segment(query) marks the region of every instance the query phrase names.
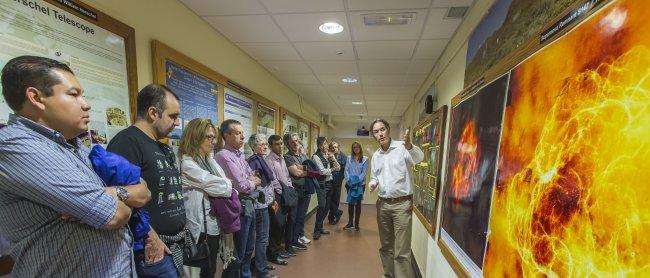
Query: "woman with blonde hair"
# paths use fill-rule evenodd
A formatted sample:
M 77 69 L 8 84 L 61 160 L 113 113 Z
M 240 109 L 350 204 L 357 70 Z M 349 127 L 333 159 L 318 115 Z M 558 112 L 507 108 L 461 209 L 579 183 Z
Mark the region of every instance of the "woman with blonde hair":
M 180 165 L 181 171 L 186 216 L 187 220 L 186 224 L 196 244 L 205 240 L 208 244 L 210 254 L 207 264 L 201 267 L 200 277 L 213 277 L 216 272 L 217 260 L 220 253 L 225 265 L 234 259 L 234 245 L 230 234 L 230 241 L 225 234 L 220 240 L 220 229 L 216 217 L 210 214 L 210 197 L 231 197 L 232 191 L 232 184 L 223 171 L 212 156 L 213 146 L 216 142 L 216 134 L 214 125 L 207 119 L 196 118 L 190 121 L 183 130 L 178 153 L 181 161 Z
M 351 153 L 348 159 L 346 168 L 344 174 L 346 182 L 348 209 L 349 218 L 348 223 L 344 228 L 346 230 L 353 230 L 360 231 L 359 225 L 361 210 L 361 203 L 363 199 L 363 194 L 365 190 L 365 179 L 368 169 L 368 158 L 363 155 L 363 150 L 361 144 L 356 140 L 351 147 Z

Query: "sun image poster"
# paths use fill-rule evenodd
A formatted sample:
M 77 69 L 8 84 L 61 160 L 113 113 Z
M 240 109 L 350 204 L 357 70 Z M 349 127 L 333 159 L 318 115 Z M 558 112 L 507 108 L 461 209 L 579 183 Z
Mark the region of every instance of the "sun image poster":
M 650 277 L 650 162 L 650 37 L 647 32 L 650 28 L 647 12 L 650 8 L 650 2 L 643 0 L 613 1 L 562 37 L 524 61 L 512 71 L 500 148 L 497 183 L 494 191 L 488 245 L 483 273 L 487 277 L 587 277 L 591 276 Z
M 481 269 L 486 242 L 491 196 L 494 182 L 505 95 L 508 83 L 508 75 L 506 74 L 480 89 L 473 95 L 453 107 L 451 112 L 448 160 L 444 191 L 442 216 L 441 237 L 450 248 L 456 257 L 467 263 L 472 262 L 474 269 Z

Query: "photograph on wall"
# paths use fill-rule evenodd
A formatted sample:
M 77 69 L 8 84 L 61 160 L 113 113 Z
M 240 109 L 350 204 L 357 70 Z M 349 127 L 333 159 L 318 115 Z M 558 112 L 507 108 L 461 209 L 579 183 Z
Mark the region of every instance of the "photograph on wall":
M 258 104 L 257 109 L 257 133 L 264 134 L 268 136 L 275 134 L 275 109 L 269 107 L 262 104 Z
M 530 57 L 512 71 L 500 149 L 497 181 L 494 193 L 488 243 L 483 274 L 487 277 L 534 277 L 538 276 L 557 277 L 617 276 L 650 277 L 650 201 L 650 106 L 650 37 L 646 33 L 650 28 L 647 12 L 650 8 L 650 2 L 643 0 L 613 1 L 562 37 Z
M 441 236 L 458 261 L 474 272 L 480 273 L 482 265 L 485 247 L 492 190 L 494 182 L 505 95 L 507 90 L 508 74 L 483 87 L 473 95 L 453 107 L 451 112 L 449 142 L 449 148 L 444 193 L 442 200 L 442 213 Z
M 543 26 L 566 10 L 569 6 L 578 1 L 574 0 L 496 0 L 486 15 L 470 35 L 466 57 L 465 86 L 476 81 L 489 69 L 494 66 L 509 54 L 535 36 Z

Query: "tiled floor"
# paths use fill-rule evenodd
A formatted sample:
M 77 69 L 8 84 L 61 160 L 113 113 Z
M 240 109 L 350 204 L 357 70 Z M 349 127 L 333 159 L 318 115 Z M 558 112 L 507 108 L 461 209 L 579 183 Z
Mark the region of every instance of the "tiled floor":
M 277 266 L 276 270 L 272 272 L 282 278 L 323 278 L 328 277 L 345 278 L 349 277 L 362 278 L 376 278 L 382 275 L 379 253 L 379 242 L 376 219 L 376 210 L 374 205 L 363 205 L 360 224 L 361 228 L 359 232 L 342 230 L 347 223 L 347 206 L 342 203 L 340 208 L 344 211 L 342 219 L 336 226 L 329 225 L 326 219 L 325 228 L 332 234 L 322 236 L 319 241 L 312 241 L 307 250 L 298 252 L 298 256 L 290 258 L 288 266 Z M 312 214 L 305 226 L 305 231 L 310 239 L 316 215 Z

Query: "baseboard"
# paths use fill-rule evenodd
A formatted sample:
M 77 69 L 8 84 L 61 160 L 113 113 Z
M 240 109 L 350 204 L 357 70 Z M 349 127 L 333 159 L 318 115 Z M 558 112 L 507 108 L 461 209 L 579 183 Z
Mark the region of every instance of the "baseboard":
M 417 278 L 421 278 L 423 277 L 417 264 L 417 262 L 412 251 L 411 252 L 411 260 L 413 269 L 416 276 L 414 277 Z

